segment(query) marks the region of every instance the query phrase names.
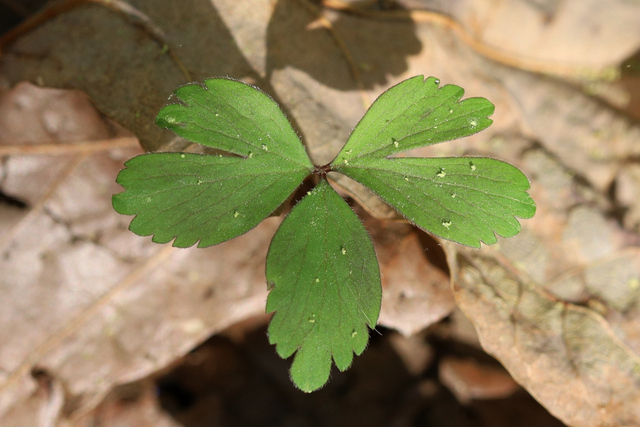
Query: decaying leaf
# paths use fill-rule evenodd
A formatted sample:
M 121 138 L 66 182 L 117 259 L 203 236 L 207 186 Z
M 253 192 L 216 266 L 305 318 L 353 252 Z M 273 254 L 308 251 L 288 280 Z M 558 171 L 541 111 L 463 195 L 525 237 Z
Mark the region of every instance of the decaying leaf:
M 410 336 L 448 316 L 455 307 L 448 274 L 439 264 L 445 259 L 441 249 L 432 238 L 416 228 L 404 222 L 377 220 L 359 211 L 374 240 L 378 257 L 381 261 L 381 272 L 383 289 L 382 306 L 379 323 L 384 326 L 398 330 L 405 336 Z
M 4 128 L 0 135 L 23 135 L 25 141 L 39 137 L 43 123 L 58 122 L 72 111 L 58 109 L 59 103 L 74 104 L 78 110 L 78 117 L 89 117 L 72 128 L 89 130 L 90 134 L 74 133 L 74 137 L 91 139 L 67 144 L 65 131 L 51 136 L 49 144 L 23 144 L 14 140 L 2 140 L 1 150 L 42 150 L 45 154 L 23 154 L 4 157 L 2 191 L 27 203 L 23 209 L 1 204 L 2 212 L 9 211 L 7 227 L 2 227 L 1 287 L 0 338 L 4 344 L 0 350 L 0 412 L 4 412 L 38 391 L 37 383 L 30 374 L 34 369 L 46 371 L 73 398 L 72 412 L 95 405 L 113 385 L 143 377 L 180 356 L 212 333 L 250 315 L 263 312 L 265 295 L 264 267 L 267 245 L 278 223 L 278 218 L 267 220 L 243 239 L 209 249 L 194 251 L 159 247 L 130 235 L 121 217 L 111 209 L 109 197 L 120 190 L 113 180 L 124 160 L 139 152 L 139 148 L 105 148 L 102 143 L 112 137 L 107 126 L 96 132 L 103 123 L 85 98 L 70 94 L 72 102 L 65 101 L 66 91 L 35 89 L 28 85 L 21 85 L 1 98 L 7 113 L 14 109 L 21 109 L 23 118 Z M 101 138 L 93 150 L 91 138 Z M 137 145 L 135 139 L 129 138 L 131 147 Z
M 523 234 L 500 243 L 496 250 L 479 254 L 460 249 L 457 258 L 451 258 L 454 247 L 448 249 L 458 305 L 475 324 L 484 348 L 501 361 L 517 380 L 555 415 L 569 425 L 634 425 L 640 419 L 634 402 L 639 389 L 637 322 L 638 281 L 640 275 L 638 250 L 629 247 L 637 238 L 636 234 L 622 228 L 621 224 L 604 215 L 610 203 L 598 188 L 587 181 L 576 179 L 558 159 L 539 149 L 526 152 L 523 162 L 533 181 L 532 195 L 542 209 Z
M 616 425 L 634 425 L 640 421 L 640 408 L 632 402 L 640 400 L 640 357 L 619 339 L 609 324 L 594 310 L 560 301 L 536 287 L 534 283 L 513 273 L 509 267 L 488 256 L 469 256 L 449 247 L 449 260 L 452 267 L 456 298 L 465 313 L 473 320 L 485 350 L 499 359 L 515 379 L 555 415 L 570 425 L 589 426 Z
M 195 80 L 227 75 L 255 83 L 276 98 L 306 142 L 313 161 L 331 161 L 371 100 L 391 85 L 413 75 L 428 74 L 465 87 L 468 96 L 486 96 L 496 107 L 492 127 L 463 141 L 431 147 L 413 154 L 428 156 L 489 155 L 516 165 L 528 176 L 539 211 L 517 238 L 502 240 L 496 252 L 463 250 L 450 267 L 458 279 L 457 302 L 479 329 L 482 342 L 535 397 L 568 425 L 638 425 L 637 366 L 638 342 L 637 253 L 640 204 L 637 124 L 576 88 L 529 72 L 523 51 L 553 74 L 570 62 L 569 77 L 580 77 L 583 63 L 589 72 L 606 69 L 639 48 L 638 36 L 625 25 L 640 16 L 634 2 L 612 1 L 601 15 L 592 1 L 514 1 L 496 6 L 495 2 L 401 2 L 409 8 L 431 8 L 425 13 L 377 10 L 375 17 L 339 12 L 335 0 L 322 2 L 331 9 L 316 9 L 303 0 L 280 0 L 273 5 L 262 0 L 187 0 L 159 2 L 131 1 L 148 22 L 89 1 L 50 20 L 1 48 L 0 69 L 2 81 L 11 86 L 25 79 L 43 85 L 84 90 L 103 113 L 136 134 L 145 149 L 182 148 L 187 144 L 154 126 L 153 119 L 174 87 Z M 0 350 L 0 412 L 23 405 L 37 387 L 28 370 L 39 364 L 90 407 L 114 382 L 127 381 L 161 366 L 217 328 L 219 318 L 207 323 L 221 300 L 229 309 L 229 322 L 264 309 L 264 275 L 252 257 L 265 259 L 266 245 L 278 225 L 276 218 L 241 246 L 247 257 L 231 262 L 227 259 L 233 248 L 153 254 L 153 246 L 126 237 L 125 224 L 102 216 L 102 194 L 120 191 L 111 184 L 120 162 L 131 155 L 120 148 L 105 156 L 83 158 L 3 153 L 0 188 L 14 203 L 1 203 L 2 272 L 11 285 L 0 301 L 2 333 L 11 329 L 19 318 L 22 326 Z M 18 104 L 11 114 L 3 107 L 1 134 L 12 144 L 113 138 L 101 125 L 77 127 L 97 133 L 66 139 L 50 134 L 76 122 L 48 112 L 40 133 L 29 140 L 24 127 L 9 133 L 6 123 L 19 123 L 29 104 Z M 127 277 L 131 284 L 111 297 L 115 301 L 79 322 L 68 320 Z M 401 233 L 400 246 L 416 260 L 402 285 L 430 274 L 419 262 L 418 244 Z M 387 206 L 358 189 L 352 190 L 357 200 L 375 200 L 366 208 L 380 218 L 394 217 Z M 121 362 L 106 365 L 98 375 L 83 351 L 88 348 Z M 481 45 L 504 48 L 516 62 L 486 61 Z M 437 11 L 438 7 L 461 23 L 460 27 L 482 44 L 474 44 Z M 145 310 L 136 317 L 121 308 L 132 304 Z M 406 324 L 385 317 L 384 303 L 381 318 L 388 325 Z M 57 106 L 55 112 L 74 111 L 73 118 L 85 113 Z M 391 266 L 408 266 L 390 255 Z M 385 251 L 385 241 L 377 238 L 379 254 Z M 136 279 L 153 269 L 147 283 Z M 155 301 L 156 294 L 168 296 L 165 303 Z M 147 344 L 160 349 L 149 357 Z M 191 76 L 186 76 L 175 58 L 179 59 Z M 241 296 L 227 294 L 237 285 Z M 64 341 L 51 340 L 51 336 L 68 336 Z M 41 290 L 39 282 L 56 284 Z M 165 341 L 180 348 L 166 350 Z M 82 366 L 77 375 L 69 366 Z M 60 308 L 77 307 L 72 314 Z

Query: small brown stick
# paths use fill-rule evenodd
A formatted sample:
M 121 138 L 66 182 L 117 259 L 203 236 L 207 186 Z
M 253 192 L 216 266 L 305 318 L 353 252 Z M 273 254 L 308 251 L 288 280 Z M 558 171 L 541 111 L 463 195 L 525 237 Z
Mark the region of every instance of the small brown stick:
M 82 153 L 92 153 L 117 148 L 126 148 L 139 146 L 139 142 L 137 138 L 133 137 L 116 138 L 91 141 L 84 141 L 73 143 L 26 144 L 0 145 L 0 157 L 15 155 L 64 155 Z

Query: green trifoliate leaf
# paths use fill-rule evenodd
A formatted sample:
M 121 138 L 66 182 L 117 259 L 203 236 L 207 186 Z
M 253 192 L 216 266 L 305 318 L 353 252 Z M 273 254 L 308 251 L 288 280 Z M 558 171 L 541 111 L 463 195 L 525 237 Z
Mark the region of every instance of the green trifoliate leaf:
M 425 230 L 440 237 L 473 247 L 480 247 L 480 241 L 490 245 L 497 241 L 494 232 L 504 237 L 515 236 L 520 230 L 520 223 L 513 217 L 530 218 L 535 214 L 535 204 L 526 191 L 530 185 L 526 177 L 517 168 L 493 158 L 408 158 L 378 159 L 362 158 L 339 170 L 369 188 L 410 221 Z
M 451 84 L 438 89 L 439 81 L 432 77 L 425 80 L 419 76 L 407 80 L 391 88 L 377 99 L 354 130 L 343 149 L 331 165 L 332 170 L 342 173 L 366 186 L 414 224 L 438 236 L 469 246 L 479 247 L 481 241 L 489 245 L 496 242 L 496 233 L 504 237 L 511 237 L 520 231 L 520 224 L 514 217 L 529 218 L 535 214 L 535 204 L 527 193 L 529 182 L 522 172 L 510 165 L 493 159 L 481 158 L 389 158 L 394 154 L 411 149 L 471 135 L 489 126 L 493 122 L 486 117 L 493 113 L 494 106 L 485 98 L 471 98 L 460 101 L 464 90 Z
M 177 90 L 176 95 L 185 104 L 172 104 L 162 109 L 156 121 L 189 140 L 232 153 L 242 157 L 178 153 L 149 153 L 128 160 L 116 181 L 126 189 L 113 197 L 113 208 L 121 214 L 136 215 L 129 228 L 139 235 L 154 235 L 153 242 L 165 243 L 175 239 L 174 246 L 187 247 L 199 242 L 200 247 L 214 245 L 249 231 L 270 214 L 289 197 L 313 168 L 302 144 L 284 115 L 273 100 L 255 88 L 236 81 L 224 79 L 205 80 L 206 88 L 198 85 L 188 85 Z
M 267 302 L 267 312 L 276 312 L 269 326 L 269 338 L 280 356 L 285 358 L 297 351 L 291 369 L 292 380 L 303 391 L 310 392 L 323 386 L 328 381 L 332 360 L 341 371 L 350 367 L 354 353 L 360 355 L 368 342 L 368 326 L 373 329 L 378 318 L 381 301 L 381 288 L 378 264 L 370 238 L 356 215 L 326 181 L 323 181 L 297 204 L 283 222 L 274 237 L 267 256 L 266 276 L 271 289 Z
M 367 186 L 412 222 L 439 236 L 471 246 L 496 242 L 495 232 L 506 237 L 514 235 L 521 229 L 515 217 L 530 218 L 535 212 L 535 205 L 526 192 L 530 183 L 518 169 L 500 161 L 483 158 L 392 158 L 396 153 L 473 134 L 490 125 L 494 106 L 482 97 L 461 100 L 463 89 L 450 85 L 440 88 L 437 79 L 418 76 L 389 89 L 374 103 L 353 132 L 342 151 L 330 165 L 314 167 L 293 129 L 273 100 L 255 88 L 229 79 L 208 79 L 203 86 L 189 84 L 175 91 L 179 102 L 166 107 L 159 113 L 156 123 L 189 140 L 230 154 L 226 156 L 180 153 L 150 153 L 129 160 L 117 180 L 126 190 L 113 197 L 113 206 L 120 214 L 135 215 L 129 228 L 138 234 L 153 235 L 154 242 L 165 243 L 174 240 L 174 246 L 187 247 L 199 242 L 200 247 L 217 244 L 250 230 L 277 208 L 311 172 L 320 176 L 320 184 L 297 204 L 278 229 L 268 253 L 266 271 L 270 289 L 266 310 L 275 313 L 269 328 L 269 338 L 283 358 L 296 354 L 290 372 L 295 385 L 308 393 L 327 383 L 332 363 L 344 371 L 368 343 L 368 328 L 374 328 L 380 311 L 381 296 L 380 273 L 372 243 L 356 215 L 326 181 L 327 172 L 341 172 Z
M 432 77 L 423 80 L 423 76 L 417 76 L 402 82 L 386 91 L 375 101 L 355 128 L 344 147 L 332 163 L 337 166 L 347 165 L 351 161 L 361 157 L 381 158 L 409 150 L 459 138 L 476 133 L 488 127 L 493 122 L 487 117 L 494 113 L 494 104 L 483 98 L 471 98 L 460 101 L 464 93 L 463 89 L 454 85 L 448 85 L 438 88 L 440 81 Z

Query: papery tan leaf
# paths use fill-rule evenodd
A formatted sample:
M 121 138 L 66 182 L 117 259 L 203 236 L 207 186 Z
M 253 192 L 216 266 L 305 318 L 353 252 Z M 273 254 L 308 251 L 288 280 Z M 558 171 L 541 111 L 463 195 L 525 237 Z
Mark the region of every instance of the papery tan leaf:
M 640 39 L 640 33 L 634 31 L 640 24 L 640 10 L 638 5 L 620 0 L 603 3 L 596 0 L 571 0 L 560 2 L 539 2 L 517 1 L 504 3 L 488 0 L 480 2 L 472 1 L 465 1 L 447 5 L 445 11 L 453 14 L 477 37 L 487 44 L 498 47 L 524 59 L 535 59 L 568 67 L 581 68 L 587 73 L 601 71 L 607 67 L 614 67 L 637 49 Z M 576 38 L 581 40 L 579 44 L 575 43 Z M 614 21 L 618 25 L 608 25 Z
M 546 150 L 556 156 L 574 173 L 578 173 L 599 191 L 603 192 L 607 190 L 627 159 L 640 156 L 640 145 L 636 143 L 640 137 L 640 125 L 632 120 L 582 92 L 555 81 L 536 78 L 529 74 L 498 71 L 501 76 L 501 82 L 518 106 L 518 112 L 524 128 L 529 137 L 536 138 Z
M 563 2 L 402 2 L 415 8 L 434 8 L 429 14 L 382 10 L 374 19 L 342 12 L 304 0 L 212 0 L 134 1 L 135 10 L 117 7 L 124 2 L 92 1 L 72 8 L 1 46 L 0 74 L 10 85 L 26 79 L 43 85 L 84 90 L 101 112 L 135 134 L 147 150 L 182 149 L 186 143 L 153 126 L 153 119 L 177 85 L 225 74 L 257 85 L 275 97 L 303 137 L 315 162 L 331 161 L 371 101 L 388 87 L 412 75 L 427 74 L 464 87 L 468 96 L 486 96 L 496 105 L 495 124 L 479 135 L 414 153 L 418 155 L 488 155 L 514 163 L 528 175 L 539 211 L 517 238 L 502 240 L 496 252 L 464 252 L 465 272 L 490 270 L 499 275 L 515 274 L 515 280 L 472 283 L 456 292 L 501 293 L 502 297 L 469 309 L 472 300 L 460 298 L 460 305 L 477 325 L 495 320 L 482 331 L 495 339 L 497 330 L 509 331 L 514 321 L 498 309 L 513 291 L 525 289 L 541 327 L 525 324 L 527 339 L 544 341 L 521 350 L 527 357 L 500 358 L 521 383 L 557 416 L 570 423 L 635 420 L 629 404 L 635 372 L 633 350 L 638 351 L 637 294 L 633 289 L 637 251 L 640 204 L 640 178 L 633 161 L 638 155 L 638 125 L 573 87 L 526 72 L 527 58 L 553 67 L 569 64 L 571 78 L 583 76 L 579 69 L 603 70 L 639 47 L 637 32 L 625 32 L 627 23 L 637 21 L 636 5 L 619 0 L 602 5 L 574 0 Z M 264 302 L 261 259 L 278 220 L 271 219 L 244 240 L 202 252 L 163 250 L 127 232 L 122 221 L 107 214 L 113 178 L 129 152 L 120 147 L 106 155 L 94 154 L 98 151 L 68 151 L 69 157 L 53 156 L 48 147 L 37 156 L 16 148 L 0 166 L 1 190 L 29 204 L 30 210 L 2 206 L 0 237 L 5 243 L 1 268 L 11 291 L 3 294 L 1 320 L 12 328 L 17 319 L 26 319 L 13 335 L 1 330 L 8 343 L 0 349 L 0 408 L 26 402 L 37 388 L 28 369 L 40 365 L 79 397 L 80 404 L 89 409 L 114 384 L 136 378 L 164 365 L 222 326 L 262 310 Z M 436 298 L 422 287 L 432 279 L 422 246 L 411 233 L 377 224 L 370 231 L 391 237 L 378 240 L 378 251 L 389 282 L 388 324 L 410 334 L 450 312 L 450 297 L 441 291 L 442 273 L 437 274 Z M 31 123 L 44 122 L 27 142 L 65 143 L 98 138 L 117 143 L 96 112 L 56 104 L 57 115 L 42 111 Z M 504 49 L 515 61 L 510 68 L 486 59 L 487 52 L 465 39 L 438 10 L 452 14 L 462 30 L 484 45 Z M 348 189 L 376 218 L 393 218 L 393 211 L 366 192 Z M 431 315 L 405 317 L 395 285 L 414 291 L 414 307 L 423 308 Z M 563 320 L 576 349 L 563 360 L 556 327 Z M 20 123 L 23 110 L 2 108 L 0 137 L 7 134 L 7 124 Z M 547 376 L 526 375 L 533 362 L 550 367 Z M 569 387 L 550 390 L 548 382 L 567 377 Z M 494 345 L 497 352 L 516 351 L 505 338 Z M 72 118 L 89 114 L 92 127 Z M 570 371 L 569 355 L 582 371 Z M 593 10 L 606 6 L 604 13 L 572 13 Z M 596 344 L 592 359 L 581 358 Z M 104 363 L 103 371 L 97 372 L 95 363 Z M 38 281 L 54 285 L 40 289 Z M 27 135 L 25 128 L 10 135 Z M 103 360 L 86 354 L 105 355 Z
M 430 238 L 421 231 L 406 223 L 370 219 L 364 223 L 371 229 L 380 262 L 383 289 L 382 308 L 378 324 L 398 330 L 406 336 L 410 336 L 439 321 L 450 314 L 455 307 L 448 274 L 435 265 L 442 254 L 441 248 Z M 431 246 L 426 248 L 421 241 L 421 233 Z
M 612 255 L 593 261 L 583 268 L 575 269 L 566 273 L 547 285 L 548 289 L 555 293 L 559 293 L 564 289 L 571 289 L 575 292 L 580 292 L 586 304 L 591 306 L 607 320 L 618 337 L 638 354 L 640 354 L 640 331 L 637 326 L 640 322 L 640 248 L 628 248 Z
M 233 42 L 233 37 L 209 0 L 191 0 L 187 6 L 183 1 L 159 2 L 142 2 L 134 7 L 122 2 L 74 2 L 75 6 L 60 9 L 61 13 L 45 21 L 34 30 L 25 32 L 17 41 L 10 40 L 10 46 L 3 46 L 2 72 L 11 83 L 27 80 L 51 87 L 80 89 L 89 95 L 99 109 L 110 118 L 136 134 L 145 149 L 154 150 L 174 144 L 182 148 L 186 143 L 177 141 L 175 135 L 154 125 L 155 117 L 175 88 L 195 80 L 200 81 L 213 75 L 231 75 L 240 78 L 255 75 Z M 27 57 L 38 58 L 36 66 Z
M 112 211 L 110 200 L 112 194 L 119 191 L 114 179 L 124 160 L 139 152 L 138 148 L 104 150 L 100 142 L 113 136 L 103 122 L 86 98 L 62 91 L 20 85 L 0 99 L 4 114 L 11 115 L 16 107 L 21 109 L 21 119 L 3 123 L 0 135 L 22 135 L 26 141 L 39 138 L 47 124 L 66 117 L 76 121 L 71 134 L 63 131 L 52 133 L 46 143 L 61 151 L 56 153 L 12 155 L 5 159 L 1 190 L 15 198 L 27 202 L 24 209 L 0 205 L 2 256 L 0 260 L 0 342 L 0 425 L 12 421 L 12 415 L 34 405 L 44 411 L 50 401 L 36 392 L 39 388 L 33 372 L 44 372 L 74 400 L 66 415 L 94 406 L 114 385 L 144 377 L 181 356 L 212 333 L 248 316 L 263 312 L 266 289 L 264 281 L 264 262 L 268 243 L 279 221 L 276 217 L 268 220 L 245 237 L 210 249 L 181 251 L 156 245 L 125 230 L 127 219 Z M 79 138 L 100 138 L 98 148 L 91 150 L 92 140 L 60 145 L 69 134 Z M 0 148 L 30 146 L 2 138 Z M 80 154 L 73 154 L 77 147 L 83 147 Z M 6 222 L 4 212 L 13 212 Z M 64 102 L 70 110 L 59 109 Z M 1 415 L 11 408 L 5 419 Z
M 498 359 L 521 384 L 553 414 L 569 425 L 582 426 L 610 426 L 635 425 L 640 423 L 640 408 L 636 403 L 640 398 L 640 357 L 619 339 L 609 324 L 596 311 L 559 301 L 516 274 L 510 268 L 491 256 L 471 256 L 449 247 L 449 262 L 452 267 L 456 299 L 461 308 L 474 322 L 484 349 Z
M 629 245 L 638 239 L 636 234 L 605 214 L 610 203 L 598 187 L 575 177 L 561 160 L 540 149 L 532 149 L 523 156 L 522 165 L 532 179 L 532 194 L 541 209 L 519 236 L 501 242 L 495 249 L 479 252 L 447 247 L 458 305 L 475 324 L 484 349 L 499 359 L 519 383 L 556 416 L 568 424 L 578 426 L 635 425 L 640 418 L 635 404 L 640 382 L 637 331 L 637 309 L 638 293 L 634 285 L 640 277 L 640 253 Z

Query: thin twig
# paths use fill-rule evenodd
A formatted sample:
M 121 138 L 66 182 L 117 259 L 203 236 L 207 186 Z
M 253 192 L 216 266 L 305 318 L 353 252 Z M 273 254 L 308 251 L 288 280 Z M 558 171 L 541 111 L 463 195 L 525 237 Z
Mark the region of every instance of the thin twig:
M 92 153 L 117 148 L 126 148 L 139 146 L 139 142 L 137 138 L 133 137 L 116 138 L 91 141 L 84 141 L 73 143 L 28 144 L 0 145 L 0 156 L 23 155 L 64 155 L 82 153 Z

